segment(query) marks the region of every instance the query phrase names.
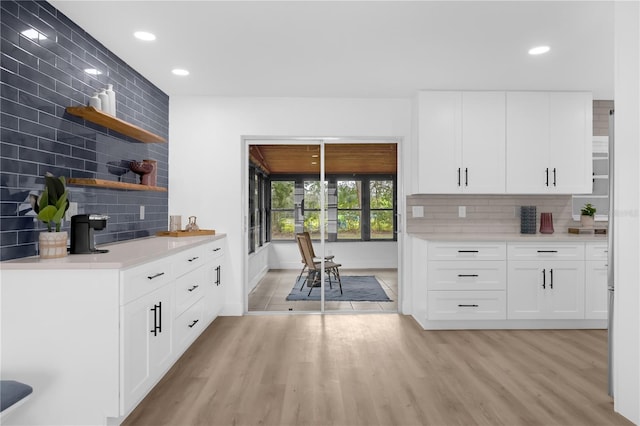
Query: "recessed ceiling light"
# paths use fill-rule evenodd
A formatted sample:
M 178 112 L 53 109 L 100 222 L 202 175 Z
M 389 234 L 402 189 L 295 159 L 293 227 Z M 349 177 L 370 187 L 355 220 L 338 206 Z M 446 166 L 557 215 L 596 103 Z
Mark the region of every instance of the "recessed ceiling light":
M 91 75 L 99 75 L 103 73 L 101 71 L 94 68 L 86 68 L 88 69 L 84 69 L 84 72 Z
M 314 154 L 313 153 L 312 158 L 317 158 L 320 156 L 318 154 Z
M 145 41 L 154 41 L 157 37 L 153 34 L 148 32 L 142 31 L 138 31 L 134 33 L 134 36 L 139 39 Z
M 316 161 L 312 161 L 311 164 L 313 165 L 317 165 L 317 162 Z
M 185 75 L 189 75 L 189 71 L 181 69 L 182 68 L 176 68 L 170 71 L 176 75 L 185 76 Z
M 528 52 L 531 55 L 538 55 L 543 54 L 549 52 L 550 48 L 549 46 L 538 46 L 530 49 Z
M 22 32 L 21 33 L 21 34 L 30 39 L 35 40 L 35 39 L 40 40 L 44 40 L 48 38 L 43 34 L 34 29 L 29 29 Z

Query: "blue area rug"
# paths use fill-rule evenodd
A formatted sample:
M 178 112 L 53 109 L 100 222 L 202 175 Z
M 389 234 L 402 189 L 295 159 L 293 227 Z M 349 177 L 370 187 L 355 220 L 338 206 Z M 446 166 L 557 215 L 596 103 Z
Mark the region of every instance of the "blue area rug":
M 330 289 L 328 281 L 325 281 L 325 301 L 392 301 L 386 294 L 377 279 L 373 276 L 341 276 L 343 294 L 340 294 L 340 287 L 336 281 L 332 278 L 332 289 Z M 300 290 L 301 285 L 305 278 L 304 274 L 294 285 L 286 300 L 291 301 L 299 301 L 306 300 L 319 301 L 321 297 L 321 288 L 317 287 L 313 289 L 310 296 L 307 296 L 309 289 L 306 285 Z

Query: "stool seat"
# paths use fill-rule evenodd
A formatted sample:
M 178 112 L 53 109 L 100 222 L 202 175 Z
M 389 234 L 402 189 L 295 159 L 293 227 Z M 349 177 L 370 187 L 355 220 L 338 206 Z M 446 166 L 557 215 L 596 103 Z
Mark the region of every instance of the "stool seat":
M 23 383 L 12 380 L 0 380 L 0 413 L 19 402 L 31 394 L 33 391 L 32 387 Z

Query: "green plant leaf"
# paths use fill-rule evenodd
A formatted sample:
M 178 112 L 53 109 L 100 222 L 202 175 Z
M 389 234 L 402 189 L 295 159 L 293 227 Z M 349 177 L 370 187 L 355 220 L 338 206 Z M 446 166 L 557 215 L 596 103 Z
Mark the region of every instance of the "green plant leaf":
M 47 187 L 46 189 L 46 186 L 44 190 L 42 193 L 39 198 L 38 203 L 39 208 L 40 212 L 42 210 L 49 205 L 48 200 L 49 200 Z
M 37 216 L 40 221 L 47 223 L 52 221 L 58 211 L 55 206 L 49 205 L 48 205 L 43 208 L 40 211 Z

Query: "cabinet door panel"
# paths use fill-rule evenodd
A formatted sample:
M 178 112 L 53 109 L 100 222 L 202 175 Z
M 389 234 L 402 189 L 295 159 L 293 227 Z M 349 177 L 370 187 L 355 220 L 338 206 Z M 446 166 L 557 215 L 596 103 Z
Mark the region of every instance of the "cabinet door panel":
M 123 308 L 123 351 L 123 374 L 122 393 L 124 411 L 120 414 L 124 414 L 148 391 L 150 370 L 149 361 L 149 332 L 152 326 L 153 316 L 149 309 L 148 299 L 144 298 L 130 303 Z
M 458 171 L 460 167 L 461 121 L 461 106 L 462 96 L 460 92 L 423 92 L 419 94 L 418 145 L 418 163 L 419 193 L 457 193 L 462 189 L 458 184 Z
M 508 319 L 539 319 L 545 317 L 545 304 L 543 284 L 547 286 L 543 273 L 544 268 L 537 262 L 517 261 L 508 261 L 507 286 L 507 293 Z
M 158 380 L 171 363 L 173 354 L 172 348 L 173 318 L 173 307 L 172 298 L 173 290 L 171 286 L 167 286 L 155 293 L 155 298 L 151 301 L 161 306 L 160 311 L 157 315 L 159 329 L 156 334 L 150 333 L 149 355 L 150 359 L 149 363 L 152 373 L 152 379 L 154 383 Z
M 547 313 L 546 318 L 551 319 L 584 319 L 584 285 L 585 281 L 584 266 L 584 262 L 578 261 L 557 261 L 555 262 L 546 262 L 545 265 L 549 273 L 548 278 L 549 285 L 545 291 L 545 296 L 547 307 Z
M 462 187 L 465 192 L 476 193 L 505 193 L 505 92 L 463 92 L 462 109 L 462 166 L 463 170 Z
M 544 92 L 507 92 L 506 115 L 506 187 L 507 193 L 547 193 L 545 169 L 549 167 L 549 94 Z
M 606 261 L 587 261 L 585 275 L 585 319 L 607 319 L 608 305 L 607 270 Z

